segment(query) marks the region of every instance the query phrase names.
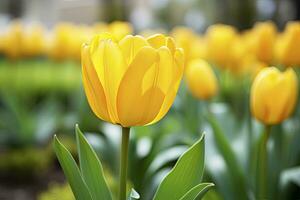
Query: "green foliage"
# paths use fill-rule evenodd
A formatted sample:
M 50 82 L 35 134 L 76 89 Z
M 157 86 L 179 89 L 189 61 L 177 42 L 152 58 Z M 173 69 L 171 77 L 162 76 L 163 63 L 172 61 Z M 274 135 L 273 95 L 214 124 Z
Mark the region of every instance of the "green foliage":
M 173 200 L 179 199 L 184 196 L 194 187 L 201 182 L 202 177 L 204 169 L 204 137 L 198 141 L 188 150 L 180 157 L 175 166 L 169 174 L 164 178 L 159 187 L 155 195 L 154 200 L 175 199 Z
M 90 189 L 91 195 L 94 199 L 105 199 L 110 200 L 112 199 L 111 194 L 107 186 L 103 173 L 103 169 L 101 163 L 96 154 L 87 141 L 81 132 L 77 124 L 76 126 L 76 130 L 77 144 L 79 155 L 79 160 L 81 172 L 82 176 L 88 187 Z
M 70 153 L 59 141 L 55 135 L 54 142 L 54 149 L 60 163 L 66 176 L 71 187 L 75 197 L 79 200 L 84 200 L 84 199 L 88 200 L 92 200 L 92 197 L 88 188 L 86 184 L 83 179 L 79 169 L 75 161 Z
M 77 148 L 79 156 L 80 170 L 69 152 L 59 141 L 55 136 L 54 141 L 54 148 L 57 156 L 65 174 L 69 182 L 75 197 L 79 200 L 98 199 L 103 199 L 108 200 L 112 198 L 104 177 L 101 163 L 93 149 L 80 131 L 78 127 L 76 127 Z M 175 166 L 164 179 L 157 190 L 154 200 L 165 199 L 169 199 L 171 194 L 174 194 L 171 198 L 175 200 L 183 198 L 185 200 L 200 198 L 204 195 L 213 184 L 201 184 L 200 185 L 204 169 L 204 137 L 203 137 L 186 151 L 177 162 Z M 134 190 L 132 190 L 128 198 L 131 199 L 140 199 L 139 194 Z

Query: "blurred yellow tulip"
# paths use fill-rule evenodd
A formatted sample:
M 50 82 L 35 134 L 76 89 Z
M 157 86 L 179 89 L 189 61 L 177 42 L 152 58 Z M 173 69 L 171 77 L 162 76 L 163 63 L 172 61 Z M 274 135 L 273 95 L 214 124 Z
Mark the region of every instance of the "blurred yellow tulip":
M 2 46 L 4 54 L 8 57 L 12 59 L 15 59 L 20 57 L 22 53 L 21 50 L 20 46 L 22 39 L 22 29 L 23 29 L 22 25 L 19 21 L 16 21 L 12 22 L 8 30 L 4 35 L 3 42 L 3 46 Z
M 108 33 L 104 33 L 94 37 L 90 43 L 82 46 L 82 62 L 83 80 L 85 91 L 89 104 L 96 116 L 103 120 L 126 127 L 146 125 L 154 123 L 161 119 L 167 112 L 171 106 L 175 97 L 182 77 L 184 57 L 182 49 L 176 47 L 172 38 L 160 34 L 154 35 L 146 39 L 140 36 L 134 36 L 128 35 L 119 41 L 113 37 L 113 35 Z
M 273 61 L 274 45 L 276 41 L 277 30 L 273 22 L 261 22 L 257 23 L 256 23 L 252 30 L 249 32 L 245 38 L 247 44 L 249 49 L 249 53 L 255 55 L 258 61 L 267 62 L 265 63 L 270 63 Z
M 73 54 L 74 50 L 72 47 L 73 37 L 72 39 L 74 32 L 74 25 L 73 25 L 69 23 L 60 23 L 55 26 L 51 39 L 48 44 L 48 52 L 49 56 L 55 59 L 62 59 L 69 58 Z
M 206 33 L 207 55 L 209 60 L 213 62 L 219 66 L 225 68 L 229 67 L 230 63 L 232 60 L 233 53 L 238 37 L 238 35 L 235 29 L 231 26 L 219 24 L 217 24 L 209 27 Z
M 275 53 L 277 61 L 278 62 L 286 66 L 296 66 L 300 65 L 300 23 L 298 22 L 289 22 L 286 27 L 284 32 L 279 36 L 277 41 L 276 44 Z
M 176 27 L 171 31 L 171 35 L 174 39 L 177 45 L 184 50 L 185 54 L 186 63 L 189 59 L 190 61 L 190 57 L 191 47 L 196 35 L 195 34 L 192 29 L 191 29 L 184 27 Z
M 189 89 L 193 96 L 199 99 L 203 99 L 205 100 L 210 98 L 216 95 L 218 88 L 217 79 L 211 67 L 205 60 L 200 59 L 196 59 L 189 62 L 189 63 L 186 69 L 185 76 L 186 81 Z
M 24 32 L 22 35 L 21 46 L 23 55 L 26 56 L 39 56 L 43 54 L 45 50 L 45 48 L 44 41 L 45 41 L 44 37 L 45 35 L 43 27 L 39 25 L 35 24 L 36 25 L 33 25 L 26 30 Z
M 277 68 L 273 67 L 269 67 L 261 70 L 254 80 L 251 90 L 250 98 L 251 110 L 254 117 L 265 124 L 270 125 L 277 124 L 288 118 L 293 111 L 297 100 L 298 94 L 298 82 L 296 74 L 292 68 L 287 69 L 285 72 L 280 72 Z
M 133 28 L 131 24 L 127 22 L 115 21 L 108 25 L 108 32 L 112 34 L 117 40 L 119 40 L 126 36 L 126 35 L 134 33 L 133 32 Z

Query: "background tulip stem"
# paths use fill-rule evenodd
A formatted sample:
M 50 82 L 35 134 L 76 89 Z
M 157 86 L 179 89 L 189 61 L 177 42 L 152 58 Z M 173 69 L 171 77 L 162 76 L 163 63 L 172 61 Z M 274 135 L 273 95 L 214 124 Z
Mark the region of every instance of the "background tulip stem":
M 128 159 L 128 154 L 129 142 L 130 128 L 122 127 L 122 140 L 120 156 L 120 175 L 119 196 L 119 200 L 126 200 L 126 187 L 127 177 Z
M 258 159 L 257 164 L 258 162 L 258 172 L 257 176 L 258 182 L 258 188 L 257 199 L 268 199 L 268 180 L 267 182 L 268 176 L 268 158 L 267 145 L 269 137 L 271 130 L 271 126 L 269 125 L 265 125 L 264 133 L 262 135 L 259 146 Z

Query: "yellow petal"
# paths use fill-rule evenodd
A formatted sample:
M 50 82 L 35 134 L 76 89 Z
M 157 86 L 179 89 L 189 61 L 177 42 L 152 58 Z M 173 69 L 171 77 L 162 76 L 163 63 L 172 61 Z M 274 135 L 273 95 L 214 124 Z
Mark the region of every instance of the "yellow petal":
M 196 59 L 191 61 L 190 61 L 188 65 L 185 73 L 186 81 L 188 87 L 191 93 L 197 98 L 204 100 L 208 99 L 212 97 L 216 94 L 217 90 L 217 80 L 215 75 L 212 69 L 209 64 L 205 61 L 201 59 Z
M 144 120 L 154 112 L 159 112 L 153 109 L 154 106 L 149 106 L 150 102 L 153 102 L 157 106 L 156 99 L 160 98 L 161 95 L 157 88 L 153 87 L 155 83 L 155 79 L 157 75 L 157 70 L 155 70 L 156 73 L 148 73 L 149 78 L 147 78 L 148 81 L 147 86 L 148 86 L 146 91 L 143 91 L 143 82 L 145 78 L 147 72 L 152 68 L 157 67 L 155 63 L 159 60 L 156 50 L 150 47 L 143 47 L 136 55 L 123 78 L 118 92 L 117 103 L 119 119 L 122 126 L 129 127 L 127 126 L 145 125 Z M 158 97 L 153 97 L 154 93 L 158 95 Z
M 290 69 L 286 70 L 285 75 L 286 78 L 289 82 L 289 89 L 287 89 L 290 93 L 289 98 L 290 100 L 286 108 L 282 114 L 284 118 L 288 117 L 292 112 L 294 109 L 297 101 L 298 95 L 298 83 L 297 76 L 295 72 L 292 68 L 288 68 Z
M 164 35 L 160 34 L 156 34 L 147 38 L 148 43 L 154 48 L 157 49 L 161 47 L 162 46 L 166 45 L 166 37 Z
M 149 123 L 152 124 L 158 121 L 164 117 L 169 110 L 173 103 L 177 93 L 182 77 L 183 73 L 184 65 L 184 58 L 183 51 L 181 48 L 177 48 L 174 55 L 174 65 L 176 66 L 173 66 L 174 70 L 173 75 L 172 73 L 173 80 L 167 93 L 165 97 L 164 101 L 158 114 L 152 122 Z
M 176 47 L 174 39 L 170 37 L 167 37 L 167 44 L 166 44 L 170 51 L 171 51 L 171 52 L 173 56 L 176 50 Z
M 254 116 L 259 120 L 267 124 L 276 124 L 282 121 L 288 117 L 294 108 L 295 103 L 297 98 L 297 79 L 295 74 L 293 70 L 288 70 L 282 74 L 277 68 L 271 67 L 273 68 L 268 68 L 261 71 L 256 78 L 251 89 L 251 109 Z
M 88 46 L 83 46 L 82 49 L 82 73 L 83 83 L 85 91 L 89 104 L 91 107 L 96 116 L 101 119 L 107 121 L 111 121 L 108 113 L 106 99 L 102 85 L 99 80 L 97 74 L 91 61 L 90 58 Z
M 99 79 L 103 86 L 106 97 L 106 99 L 108 106 L 108 110 L 113 123 L 118 123 L 118 117 L 117 113 L 116 104 L 117 92 L 122 78 L 125 72 L 126 68 L 127 68 L 120 48 L 117 43 L 110 39 L 103 39 L 100 40 L 97 48 L 91 53 L 92 62 L 95 68 L 98 75 Z
M 143 47 L 149 45 L 146 40 L 143 37 L 139 36 L 135 36 L 129 35 L 125 37 L 119 42 L 119 45 L 121 49 L 125 60 L 128 66 L 130 64 L 133 59 L 136 55 L 139 50 Z

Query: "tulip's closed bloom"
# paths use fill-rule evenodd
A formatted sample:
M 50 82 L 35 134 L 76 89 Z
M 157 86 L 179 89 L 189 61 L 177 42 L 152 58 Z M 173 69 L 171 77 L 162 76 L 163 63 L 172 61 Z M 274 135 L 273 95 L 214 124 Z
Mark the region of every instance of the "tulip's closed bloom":
M 42 26 L 35 24 L 37 25 L 33 25 L 23 32 L 21 44 L 22 50 L 24 56 L 39 56 L 43 54 L 45 49 L 44 42 L 45 41 L 44 36 L 44 30 Z
M 50 56 L 51 57 L 55 59 L 62 59 L 71 57 L 74 53 L 73 42 L 73 37 L 75 29 L 74 25 L 69 23 L 61 23 L 56 25 L 52 34 L 52 37 L 48 44 L 48 48 L 49 48 L 48 52 Z
M 261 22 L 256 24 L 252 30 L 248 33 L 246 38 L 245 38 L 248 45 L 249 51 L 249 53 L 255 55 L 258 61 L 266 62 L 267 63 L 271 63 L 273 59 L 274 47 L 274 45 L 276 41 L 276 37 L 277 33 L 275 25 L 271 22 Z
M 83 81 L 86 94 L 89 103 L 94 113 L 101 119 L 112 123 L 119 124 L 125 127 L 146 125 L 154 123 L 161 119 L 168 111 L 172 104 L 176 95 L 181 79 L 183 72 L 183 66 L 184 58 L 182 49 L 176 48 L 172 38 L 157 34 L 146 39 L 140 36 L 133 36 L 129 35 L 118 41 L 110 33 L 104 33 L 94 37 L 90 43 L 82 46 L 82 59 Z
M 217 24 L 209 27 L 206 34 L 207 53 L 208 59 L 209 59 L 216 64 L 221 67 L 225 67 L 225 68 L 229 66 L 232 59 L 232 55 L 238 38 L 238 35 L 236 31 L 233 27 L 227 25 Z
M 21 50 L 20 45 L 22 41 L 22 24 L 18 21 L 14 21 L 9 28 L 9 29 L 4 35 L 3 41 L 3 45 L 2 47 L 5 55 L 10 58 L 13 59 L 15 59 L 21 56 L 22 54 Z
M 289 68 L 284 72 L 280 72 L 277 68 L 273 67 L 269 67 L 261 70 L 254 80 L 251 90 L 251 109 L 252 113 L 257 119 L 265 124 L 277 124 L 288 118 L 294 109 L 297 99 L 298 83 L 296 74 L 293 69 Z
M 176 27 L 171 31 L 171 35 L 174 39 L 177 45 L 184 50 L 185 54 L 186 64 L 191 58 L 191 48 L 194 41 L 196 37 L 196 35 L 193 31 L 193 30 L 188 28 L 182 27 Z
M 114 21 L 108 25 L 108 32 L 110 32 L 118 41 L 127 35 L 132 34 L 133 30 L 132 25 L 130 23 L 126 22 L 118 21 Z
M 286 66 L 296 66 L 300 65 L 300 23 L 298 22 L 289 22 L 286 27 L 284 32 L 278 38 L 277 43 L 276 41 L 275 53 L 277 60 L 277 62 Z
M 200 59 L 196 59 L 188 63 L 185 74 L 187 84 L 189 89 L 193 95 L 195 97 L 201 99 L 208 99 L 216 95 L 218 88 L 217 79 L 212 69 L 208 63 L 204 60 Z

